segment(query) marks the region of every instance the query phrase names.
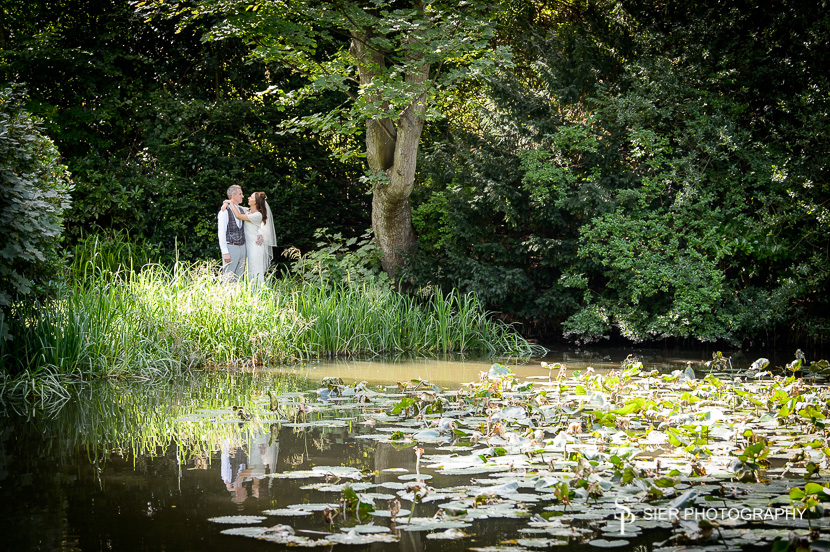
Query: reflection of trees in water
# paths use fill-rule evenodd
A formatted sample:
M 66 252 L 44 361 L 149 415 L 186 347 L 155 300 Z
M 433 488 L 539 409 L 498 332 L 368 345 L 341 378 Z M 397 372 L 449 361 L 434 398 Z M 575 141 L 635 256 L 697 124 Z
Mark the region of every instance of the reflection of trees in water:
M 385 472 L 382 470 L 397 468 L 404 468 L 411 472 L 415 473 L 416 455 L 413 447 L 409 446 L 399 450 L 390 443 L 385 443 L 381 442 L 375 444 L 375 449 L 374 470 L 379 472 L 375 479 L 375 483 L 381 483 L 389 481 L 397 481 L 400 474 L 392 472 Z
M 288 427 L 282 426 L 279 431 L 280 449 L 280 457 L 277 471 L 287 471 L 297 469 L 304 469 L 320 465 L 338 465 L 365 468 L 372 465 L 374 455 L 373 448 L 373 442 L 365 443 L 354 440 L 354 430 L 347 427 Z

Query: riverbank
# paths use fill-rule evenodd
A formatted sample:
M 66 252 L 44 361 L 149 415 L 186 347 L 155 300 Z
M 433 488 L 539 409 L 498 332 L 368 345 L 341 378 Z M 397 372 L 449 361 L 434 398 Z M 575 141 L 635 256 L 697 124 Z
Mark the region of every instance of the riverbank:
M 313 358 L 387 354 L 454 354 L 527 358 L 545 351 L 524 339 L 513 327 L 489 316 L 473 294 L 444 293 L 437 289 L 417 297 L 369 285 L 323 284 L 272 276 L 262 288 L 255 289 L 245 283 L 223 284 L 216 263 L 189 264 L 177 263 L 171 267 L 150 264 L 138 272 L 100 272 L 86 276 L 49 302 L 16 305 L 6 327 L 14 339 L 0 343 L 0 356 L 3 360 L 1 395 L 48 396 L 62 393 L 62 382 L 68 379 L 131 377 L 146 379 L 166 378 L 191 368 L 288 365 Z

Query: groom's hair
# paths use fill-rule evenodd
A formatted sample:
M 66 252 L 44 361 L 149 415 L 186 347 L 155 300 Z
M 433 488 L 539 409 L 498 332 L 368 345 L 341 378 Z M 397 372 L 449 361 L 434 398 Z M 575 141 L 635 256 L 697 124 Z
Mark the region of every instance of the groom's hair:
M 227 197 L 230 199 L 234 194 L 239 192 L 242 188 L 238 185 L 231 185 L 227 190 Z

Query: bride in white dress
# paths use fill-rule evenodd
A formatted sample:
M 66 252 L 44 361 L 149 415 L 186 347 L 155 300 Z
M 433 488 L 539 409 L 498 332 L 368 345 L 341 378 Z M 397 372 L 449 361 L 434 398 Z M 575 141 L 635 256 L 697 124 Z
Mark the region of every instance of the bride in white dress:
M 249 280 L 255 289 L 259 288 L 264 281 L 265 272 L 270 265 L 273 257 L 272 247 L 276 245 L 276 238 L 272 214 L 264 192 L 255 192 L 248 198 L 249 210 L 247 214 L 240 211 L 233 203 L 226 201 L 223 209 L 229 205 L 234 216 L 243 221 L 246 242 Z

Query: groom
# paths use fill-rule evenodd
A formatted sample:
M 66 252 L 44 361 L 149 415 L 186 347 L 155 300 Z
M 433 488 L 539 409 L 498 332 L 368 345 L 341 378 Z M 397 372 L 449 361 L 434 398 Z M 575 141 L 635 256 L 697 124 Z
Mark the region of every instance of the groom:
M 218 237 L 223 260 L 222 271 L 224 281 L 235 281 L 241 279 L 244 275 L 247 252 L 246 248 L 245 235 L 242 221 L 233 216 L 228 208 L 218 212 Z M 244 198 L 240 185 L 232 185 L 227 190 L 227 195 L 230 201 L 239 206 Z M 244 211 L 244 207 L 239 209 Z

